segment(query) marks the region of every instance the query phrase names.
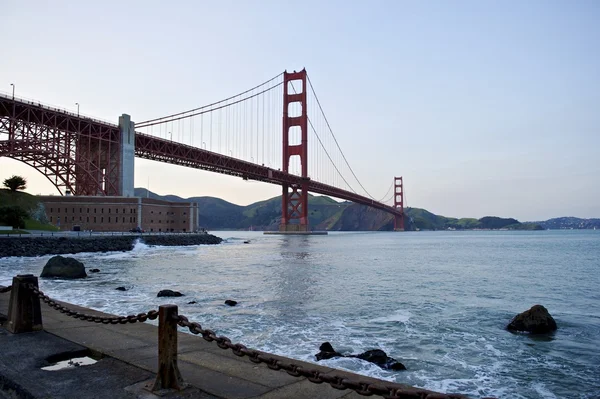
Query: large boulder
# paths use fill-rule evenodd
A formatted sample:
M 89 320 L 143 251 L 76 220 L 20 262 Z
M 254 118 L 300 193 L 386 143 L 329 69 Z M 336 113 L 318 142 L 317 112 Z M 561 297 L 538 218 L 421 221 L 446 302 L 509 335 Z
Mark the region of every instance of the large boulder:
M 50 258 L 44 267 L 40 277 L 53 277 L 69 279 L 85 278 L 87 275 L 83 263 L 71 257 L 65 257 L 58 255 Z
M 319 348 L 320 352 L 315 355 L 317 361 L 324 360 L 336 357 L 343 357 L 345 356 L 335 350 L 329 342 L 324 342 Z
M 528 332 L 534 334 L 542 334 L 552 332 L 557 330 L 557 324 L 546 308 L 541 305 L 533 305 L 530 309 L 515 316 L 508 325 L 507 329 L 511 331 L 515 331 Z
M 367 351 L 357 355 L 344 355 L 336 351 L 329 342 L 325 342 L 320 347 L 320 352 L 315 355 L 317 361 L 321 360 L 330 359 L 336 357 L 341 357 L 358 358 L 375 364 L 384 369 L 397 371 L 400 370 L 406 370 L 406 367 L 400 362 L 388 356 L 383 350 L 377 349 Z
M 157 297 L 178 297 L 185 296 L 180 292 L 167 289 L 166 290 L 162 290 L 158 292 Z

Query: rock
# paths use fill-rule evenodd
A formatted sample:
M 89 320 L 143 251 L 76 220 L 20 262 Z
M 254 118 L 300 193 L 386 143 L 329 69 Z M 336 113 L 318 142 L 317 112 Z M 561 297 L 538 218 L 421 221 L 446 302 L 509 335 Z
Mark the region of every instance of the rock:
M 70 257 L 63 257 L 59 255 L 50 258 L 44 267 L 40 277 L 55 277 L 69 279 L 83 278 L 88 276 L 86 275 L 84 264 L 75 259 Z
M 194 301 L 191 301 L 186 304 L 195 304 L 198 302 Z
M 406 368 L 403 364 L 388 356 L 383 350 L 377 349 L 364 352 L 358 355 L 343 355 L 335 350 L 329 342 L 325 342 L 320 347 L 320 352 L 315 355 L 317 361 L 337 357 L 347 357 L 358 358 L 375 364 L 384 369 L 391 370 L 406 370 Z
M 100 272 L 100 270 L 96 268 L 93 268 L 88 271 L 91 273 L 96 273 Z
M 335 351 L 332 346 L 329 342 L 325 342 L 319 347 L 320 351 L 319 353 L 315 355 L 317 361 L 324 360 L 336 357 L 341 357 L 345 356 Z
M 401 363 L 390 357 L 382 350 L 377 349 L 375 350 L 370 350 L 356 356 L 356 357 L 370 362 L 378 365 L 384 369 L 393 370 L 406 370 L 406 367 Z
M 179 297 L 184 296 L 181 292 L 169 290 L 168 289 L 166 290 L 161 290 L 157 295 L 157 297 Z
M 121 286 L 119 287 L 118 287 L 114 290 L 123 291 L 127 291 L 127 288 Z
M 528 310 L 515 316 L 508 325 L 507 329 L 511 331 L 515 331 L 528 332 L 534 334 L 542 334 L 552 332 L 557 330 L 557 324 L 546 308 L 541 305 L 534 305 Z
M 229 300 L 229 299 L 225 301 L 225 304 L 229 306 L 235 306 L 239 303 L 237 301 L 231 300 Z
M 250 242 L 251 241 L 247 240 L 242 243 L 246 244 L 249 244 Z

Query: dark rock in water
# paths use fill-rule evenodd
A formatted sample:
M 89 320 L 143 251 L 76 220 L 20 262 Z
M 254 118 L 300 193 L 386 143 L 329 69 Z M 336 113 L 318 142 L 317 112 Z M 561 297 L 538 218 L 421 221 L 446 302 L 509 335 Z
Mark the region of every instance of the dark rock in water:
M 82 278 L 87 277 L 83 263 L 71 257 L 63 257 L 59 255 L 50 258 L 44 267 L 40 277 L 56 277 L 70 279 Z
M 225 301 L 225 304 L 229 306 L 235 306 L 239 303 L 237 301 L 231 300 L 229 300 L 229 299 Z
M 508 325 L 507 329 L 511 331 L 515 331 L 528 332 L 534 334 L 542 334 L 552 332 L 557 330 L 557 324 L 546 308 L 541 305 L 534 305 L 528 310 L 515 316 Z
M 319 347 L 320 351 L 320 352 L 315 355 L 317 361 L 324 360 L 336 357 L 343 357 L 345 356 L 340 353 L 335 351 L 332 346 L 329 342 L 325 342 Z
M 161 290 L 157 295 L 157 297 L 179 297 L 184 296 L 181 292 L 170 290 L 166 289 L 168 290 Z
M 251 241 L 247 240 L 242 243 L 246 244 L 249 244 L 250 242 Z
M 123 291 L 127 291 L 127 288 L 125 287 L 119 286 L 121 287 L 118 287 L 114 290 Z
M 349 357 L 358 358 L 375 364 L 384 369 L 391 370 L 406 370 L 406 368 L 403 364 L 388 356 L 384 351 L 377 349 L 367 351 L 358 355 L 343 355 L 335 350 L 329 342 L 325 342 L 320 347 L 320 352 L 315 355 L 317 361 L 337 357 Z
M 186 304 L 195 304 L 198 302 L 194 301 L 191 301 Z
M 356 356 L 356 357 L 370 362 L 378 365 L 384 369 L 393 370 L 406 370 L 406 367 L 401 363 L 390 357 L 382 350 L 377 349 L 375 350 L 370 350 Z
M 101 271 L 100 270 L 96 268 L 92 268 L 94 269 L 90 269 L 89 272 L 93 273 L 97 273 Z

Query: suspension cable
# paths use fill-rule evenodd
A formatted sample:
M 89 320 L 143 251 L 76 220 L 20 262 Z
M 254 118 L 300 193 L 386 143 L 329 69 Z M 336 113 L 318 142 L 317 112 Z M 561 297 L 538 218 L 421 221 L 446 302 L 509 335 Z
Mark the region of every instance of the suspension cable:
M 307 119 L 309 123 L 309 124 L 318 140 L 335 169 L 343 180 L 347 185 L 350 189 L 352 191 L 356 194 L 356 192 L 352 187 L 346 180 L 337 167 L 335 163 L 332 159 L 329 153 L 323 144 L 312 122 L 308 117 L 307 115 Z M 290 83 L 295 94 L 297 94 L 297 92 L 292 81 Z
M 252 98 L 256 97 L 269 91 L 274 89 L 283 84 L 283 82 L 281 82 L 276 85 L 247 97 L 241 99 L 221 106 L 209 109 L 205 111 L 197 112 L 191 114 L 187 114 L 188 112 L 192 112 L 200 110 L 205 108 L 209 106 L 198 108 L 195 110 L 187 111 L 183 113 L 175 114 L 178 115 L 184 115 L 176 118 L 166 119 L 171 117 L 165 117 L 156 119 L 151 123 L 142 123 L 136 124 L 136 128 L 142 128 L 155 125 L 160 124 L 177 121 L 183 119 L 207 113 L 225 108 L 245 101 Z M 222 101 L 213 104 L 218 104 L 224 102 Z
M 265 82 L 245 91 L 238 94 L 216 102 L 193 109 L 157 118 L 137 123 L 136 125 L 146 125 L 150 126 L 149 123 L 182 115 L 197 111 L 206 108 L 225 102 L 248 93 L 275 80 L 283 75 L 283 73 L 281 73 L 276 76 L 266 81 Z M 277 87 L 276 85 L 271 88 Z M 173 120 L 178 120 L 177 118 Z
M 383 197 L 385 199 L 387 198 L 390 193 L 391 190 L 394 185 L 394 182 L 392 182 L 389 188 L 386 193 Z M 380 200 L 377 202 L 382 202 L 382 203 L 386 201 Z
M 352 168 L 348 162 L 343 152 L 340 147 L 326 116 L 321 105 L 317 95 L 315 91 L 309 76 L 307 75 L 307 79 L 314 95 L 320 110 L 323 116 L 327 126 L 343 158 L 352 174 L 358 183 L 364 191 L 371 199 L 376 200 L 364 187 L 354 172 Z

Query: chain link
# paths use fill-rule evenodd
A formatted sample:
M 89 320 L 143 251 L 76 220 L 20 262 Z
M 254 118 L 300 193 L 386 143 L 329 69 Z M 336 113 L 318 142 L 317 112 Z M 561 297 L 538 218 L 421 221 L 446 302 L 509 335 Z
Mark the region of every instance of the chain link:
M 363 396 L 377 395 L 389 399 L 466 399 L 466 396 L 455 394 L 440 394 L 416 388 L 406 388 L 354 380 L 338 375 L 332 375 L 316 369 L 308 369 L 296 364 L 282 361 L 273 357 L 267 353 L 251 349 L 239 343 L 234 343 L 226 336 L 217 336 L 215 332 L 209 329 L 203 329 L 199 323 L 190 321 L 186 316 L 179 315 L 172 321 L 185 328 L 195 335 L 200 335 L 208 342 L 216 342 L 218 347 L 225 350 L 229 349 L 237 356 L 242 357 L 247 356 L 252 363 L 263 363 L 273 370 L 283 370 L 291 376 L 307 378 L 310 382 L 318 384 L 326 383 L 338 390 L 350 389 Z M 123 324 L 155 320 L 160 313 L 156 310 L 151 310 L 146 313 L 140 313 L 136 315 L 106 317 L 79 313 L 59 304 L 39 290 L 35 285 L 30 283 L 25 286 L 51 307 L 69 316 L 86 321 L 105 324 Z M 10 286 L 0 289 L 0 293 L 10 291 Z
M 154 320 L 158 318 L 159 312 L 156 310 L 151 310 L 146 313 L 140 313 L 136 315 L 120 316 L 112 316 L 108 317 L 88 314 L 77 312 L 59 304 L 51 298 L 46 295 L 33 284 L 30 283 L 25 285 L 29 289 L 43 301 L 51 307 L 71 317 L 85 321 L 106 324 L 123 324 L 140 322 L 144 322 L 147 320 Z
M 11 291 L 12 287 L 13 286 L 8 286 L 0 288 L 0 293 L 5 293 Z
M 254 363 L 264 363 L 272 370 L 284 370 L 290 375 L 297 377 L 304 377 L 315 384 L 327 383 L 333 388 L 341 390 L 350 389 L 363 396 L 377 395 L 385 398 L 406 399 L 465 399 L 465 396 L 456 394 L 439 394 L 416 388 L 403 388 L 396 386 L 379 384 L 353 380 L 339 375 L 326 374 L 316 369 L 307 369 L 297 364 L 285 362 L 275 358 L 267 353 L 249 349 L 240 343 L 233 344 L 230 339 L 224 336 L 217 336 L 211 329 L 203 329 L 199 323 L 191 322 L 186 316 L 180 315 L 175 320 L 179 326 L 186 328 L 193 334 L 200 335 L 208 342 L 216 342 L 220 349 L 231 349 L 234 354 L 241 357 L 246 356 Z

